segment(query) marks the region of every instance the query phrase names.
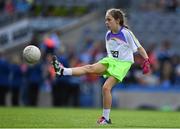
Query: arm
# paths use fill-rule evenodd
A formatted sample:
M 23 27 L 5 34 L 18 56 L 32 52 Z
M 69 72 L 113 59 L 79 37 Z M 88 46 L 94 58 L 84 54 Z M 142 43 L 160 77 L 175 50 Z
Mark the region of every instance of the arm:
M 138 51 L 139 53 L 144 59 L 142 66 L 141 66 L 143 70 L 143 74 L 146 74 L 150 72 L 150 63 L 149 58 L 144 48 L 142 46 L 138 48 Z
M 145 59 L 148 59 L 149 58 L 144 48 L 142 46 L 138 48 L 138 51 L 141 56 Z
M 126 37 L 127 35 L 126 40 L 127 38 L 128 42 L 130 45 L 133 51 L 134 52 L 138 51 L 139 53 L 144 59 L 142 66 L 141 66 L 143 70 L 143 74 L 149 73 L 150 71 L 150 63 L 149 58 L 145 50 L 141 45 L 138 40 L 130 30 L 127 30 L 126 33 Z

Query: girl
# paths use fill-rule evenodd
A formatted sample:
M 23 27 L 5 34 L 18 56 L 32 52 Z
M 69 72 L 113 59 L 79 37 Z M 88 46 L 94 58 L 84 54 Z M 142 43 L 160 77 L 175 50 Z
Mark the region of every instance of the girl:
M 150 70 L 150 64 L 147 53 L 146 52 L 134 35 L 128 28 L 125 24 L 124 21 L 124 13 L 119 9 L 112 8 L 112 9 L 107 10 L 105 17 L 105 23 L 108 29 L 108 30 L 105 37 L 107 54 L 108 56 L 96 63 L 83 66 L 82 67 L 68 68 L 63 67 L 59 61 L 58 63 L 56 56 L 53 57 L 53 66 L 57 75 L 73 75 L 77 76 L 87 74 L 93 74 L 102 75 L 107 78 L 102 88 L 103 100 L 103 112 L 102 117 L 99 118 L 97 122 L 99 124 L 111 124 L 111 121 L 109 117 L 112 101 L 111 90 L 114 85 L 122 81 L 125 76 L 134 62 L 133 52 L 139 52 L 139 53 L 144 59 L 143 66 L 142 64 L 143 72 L 144 74 L 149 72 Z

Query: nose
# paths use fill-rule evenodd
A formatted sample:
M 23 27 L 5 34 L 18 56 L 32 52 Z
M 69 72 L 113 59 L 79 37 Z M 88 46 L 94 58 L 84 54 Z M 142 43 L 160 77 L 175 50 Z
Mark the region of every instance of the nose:
M 108 25 L 108 21 L 105 21 L 105 25 L 107 26 Z

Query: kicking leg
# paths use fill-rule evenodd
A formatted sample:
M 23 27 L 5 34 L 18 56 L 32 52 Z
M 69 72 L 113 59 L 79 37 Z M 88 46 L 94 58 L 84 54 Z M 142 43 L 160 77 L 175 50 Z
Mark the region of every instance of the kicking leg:
M 102 74 L 105 70 L 106 72 L 107 67 L 99 63 L 94 63 L 96 64 L 89 65 L 85 65 L 81 67 L 70 68 L 72 69 L 72 75 L 76 75 L 76 76 L 88 74 Z
M 78 76 L 88 74 L 102 74 L 105 70 L 106 72 L 107 67 L 106 66 L 99 63 L 97 63 L 90 65 L 85 65 L 80 67 L 70 68 L 64 68 L 61 64 L 57 59 L 56 56 L 53 56 L 53 61 L 52 63 L 55 71 L 57 75 L 73 75 Z

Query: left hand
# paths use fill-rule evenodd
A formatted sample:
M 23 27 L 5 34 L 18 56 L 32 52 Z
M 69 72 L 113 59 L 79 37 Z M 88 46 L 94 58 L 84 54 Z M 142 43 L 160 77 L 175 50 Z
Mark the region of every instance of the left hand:
M 143 63 L 141 67 L 142 67 L 143 74 L 146 74 L 150 72 L 151 70 L 150 66 L 150 62 L 149 58 L 145 59 L 144 59 Z

